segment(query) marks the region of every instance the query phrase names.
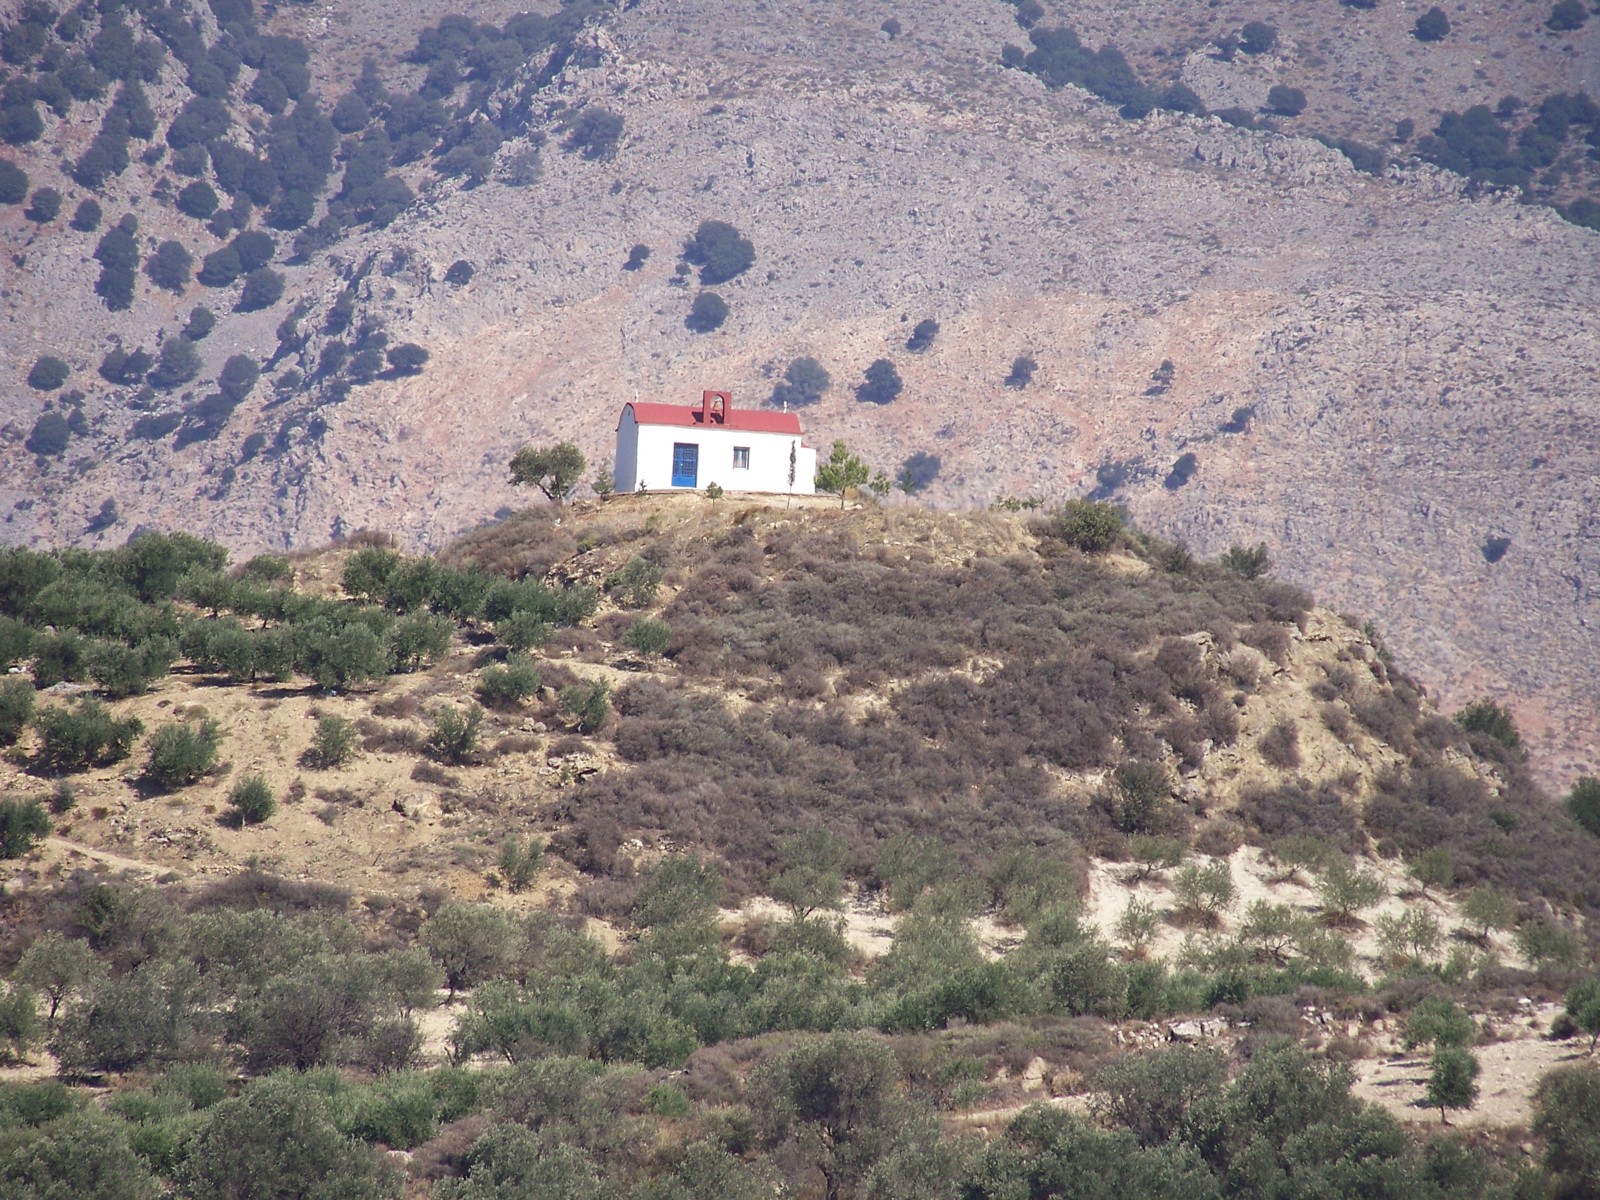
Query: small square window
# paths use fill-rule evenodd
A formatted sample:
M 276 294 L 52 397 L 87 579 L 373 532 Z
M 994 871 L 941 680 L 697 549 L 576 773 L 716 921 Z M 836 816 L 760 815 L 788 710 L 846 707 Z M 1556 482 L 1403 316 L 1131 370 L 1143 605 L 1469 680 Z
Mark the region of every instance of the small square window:
M 750 469 L 750 447 L 733 447 L 733 469 Z

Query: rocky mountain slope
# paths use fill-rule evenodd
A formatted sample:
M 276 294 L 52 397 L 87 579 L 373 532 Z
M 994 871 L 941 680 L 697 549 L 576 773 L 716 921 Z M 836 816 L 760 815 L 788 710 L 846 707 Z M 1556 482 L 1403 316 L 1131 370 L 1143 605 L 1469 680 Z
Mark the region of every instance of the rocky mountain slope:
M 1004 46 L 1027 41 L 1008 4 L 953 5 L 918 11 L 645 1 L 592 22 L 553 79 L 524 71 L 484 103 L 512 133 L 489 183 L 435 183 L 386 229 L 354 233 L 304 265 L 285 265 L 286 295 L 272 310 L 229 317 L 204 348 L 210 372 L 231 352 L 269 360 L 290 305 L 304 305 L 297 339 L 275 369 L 312 372 L 330 336 L 319 331 L 340 299 L 433 356 L 422 374 L 354 388 L 337 404 L 319 390 L 258 391 L 215 439 L 183 447 L 126 438 L 136 413 L 103 388 L 88 399 L 92 440 L 41 466 L 20 445 L 39 403 L 19 385 L 35 355 L 55 348 L 90 378 L 108 327 L 92 296 L 91 239 L 5 211 L 12 375 L 8 539 L 77 540 L 108 497 L 122 518 L 95 536 L 113 543 L 139 524 L 196 526 L 241 548 L 311 544 L 368 525 L 428 547 L 514 501 L 503 464 L 521 441 L 571 437 L 600 459 L 622 400 L 690 398 L 711 384 L 760 402 L 794 357 L 816 356 L 835 385 L 803 418 L 815 442 L 842 437 L 888 470 L 918 451 L 940 457 L 929 503 L 983 506 L 1001 495 L 1115 495 L 1143 525 L 1214 555 L 1231 543 L 1268 542 L 1279 575 L 1315 585 L 1330 603 L 1365 612 L 1449 707 L 1486 692 L 1513 703 L 1551 779 L 1597 763 L 1600 723 L 1588 694 L 1596 663 L 1597 432 L 1591 405 L 1596 233 L 1502 196 L 1464 197 L 1462 179 L 1410 160 L 1374 178 L 1296 130 L 1378 142 L 1401 115 L 1425 130 L 1442 110 L 1593 85 L 1595 24 L 1558 37 L 1525 5 L 1486 6 L 1435 46 L 1410 39 L 1399 9 L 1164 10 L 1131 31 L 1113 8 L 1046 12 L 1043 23 L 1073 23 L 1090 46 L 1113 36 L 1148 80 L 1186 83 L 1210 106 L 1255 105 L 1274 81 L 1304 87 L 1307 111 L 1264 132 L 1165 111 L 1129 122 L 1098 100 L 999 65 Z M 755 267 L 717 289 L 732 311 L 714 334 L 685 328 L 694 283 L 677 270 L 678 248 L 703 219 L 729 220 L 756 245 Z M 592 158 L 561 148 L 563 123 L 588 106 L 624 116 L 615 151 Z M 150 344 L 207 293 L 197 288 L 116 321 L 124 342 Z M 1209 39 L 1259 17 L 1280 27 L 1273 51 L 1223 60 Z M 865 365 L 892 358 L 906 390 L 886 408 L 852 398 Z M 539 180 L 512 187 L 504 170 L 542 134 Z M 349 31 L 376 29 L 388 10 L 353 4 L 337 13 Z M 350 49 L 324 71 L 330 102 L 355 69 Z M 912 326 L 930 317 L 941 331 L 924 353 L 904 350 Z M 1037 361 L 1027 388 L 1002 386 L 1013 359 Z M 653 250 L 639 271 L 622 270 L 635 243 Z M 157 231 L 168 211 L 143 203 L 140 218 Z M 65 280 L 57 301 L 38 303 L 49 279 Z M 459 261 L 474 267 L 466 283 L 444 278 Z M 66 346 L 62 327 L 96 331 Z

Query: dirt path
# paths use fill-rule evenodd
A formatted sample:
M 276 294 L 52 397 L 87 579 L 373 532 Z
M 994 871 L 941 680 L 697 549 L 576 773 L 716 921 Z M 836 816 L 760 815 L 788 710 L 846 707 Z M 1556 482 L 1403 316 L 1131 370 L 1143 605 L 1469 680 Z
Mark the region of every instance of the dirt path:
M 51 849 L 61 852 L 66 859 L 76 856 L 85 857 L 116 869 L 148 874 L 153 877 L 167 874 L 184 875 L 189 873 L 182 868 L 128 857 L 55 836 L 45 838 L 44 844 Z

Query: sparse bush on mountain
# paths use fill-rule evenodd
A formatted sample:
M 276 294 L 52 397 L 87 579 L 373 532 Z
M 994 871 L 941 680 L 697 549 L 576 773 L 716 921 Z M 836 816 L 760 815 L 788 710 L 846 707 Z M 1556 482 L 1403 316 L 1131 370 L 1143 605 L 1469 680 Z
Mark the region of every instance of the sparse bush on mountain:
M 1240 33 L 1238 45 L 1241 50 L 1250 55 L 1257 55 L 1268 52 L 1276 45 L 1278 36 L 1276 28 L 1264 21 L 1254 20 L 1245 24 Z
M 596 104 L 588 104 L 568 123 L 563 145 L 566 149 L 579 151 L 583 158 L 591 160 L 606 160 L 613 157 L 624 128 L 624 118 L 619 114 Z
M 1588 10 L 1581 0 L 1557 0 L 1544 24 L 1551 32 L 1568 32 L 1581 28 L 1588 19 Z
M 832 383 L 828 373 L 815 358 L 807 356 L 792 360 L 786 369 L 783 379 L 774 387 L 772 403 L 782 406 L 802 407 L 817 402 Z
M 449 705 L 442 707 L 435 718 L 434 725 L 427 742 L 429 753 L 443 762 L 459 765 L 467 762 L 476 754 L 479 744 L 483 710 L 476 705 L 470 706 L 463 712 Z
M 261 823 L 269 819 L 277 809 L 277 802 L 267 779 L 258 773 L 241 779 L 230 788 L 227 799 L 229 807 L 240 824 L 252 825 Z
M 1600 779 L 1585 775 L 1577 780 L 1566 798 L 1566 808 L 1573 818 L 1583 829 L 1600 838 Z
M 704 291 L 697 294 L 691 305 L 690 311 L 684 322 L 687 327 L 697 333 L 709 333 L 721 327 L 725 321 L 729 312 L 729 306 L 717 293 Z
M 939 322 L 929 318 L 918 322 L 905 344 L 908 351 L 919 353 L 931 346 L 939 331 Z
M 1511 711 L 1490 699 L 1485 698 L 1469 704 L 1456 713 L 1454 722 L 1469 734 L 1489 739 L 1514 753 L 1521 751 L 1522 741 Z
M 540 686 L 540 677 L 532 662 L 521 656 L 513 656 L 503 665 L 487 667 L 480 675 L 476 691 L 481 701 L 490 708 L 512 709 L 534 695 Z
M 183 245 L 176 241 L 168 240 L 161 243 L 155 252 L 146 261 L 145 270 L 151 281 L 161 288 L 180 294 L 187 288 L 191 278 L 193 259 Z
M 702 285 L 711 286 L 728 281 L 742 274 L 754 263 L 756 255 L 752 242 L 729 223 L 718 220 L 706 220 L 701 222 L 693 236 L 684 243 L 683 257 L 686 262 L 700 267 L 699 277 Z
M 1418 41 L 1428 43 L 1441 41 L 1450 34 L 1451 26 L 1448 16 L 1441 8 L 1436 6 L 1429 9 L 1416 20 L 1411 35 Z
M 58 357 L 51 355 L 42 355 L 36 360 L 27 377 L 28 386 L 39 391 L 54 391 L 64 385 L 71 373 L 67 364 Z
M 1306 96 L 1300 89 L 1280 84 L 1269 89 L 1266 106 L 1269 111 L 1288 117 L 1294 117 L 1300 115 L 1306 107 Z
M 1003 381 L 1005 386 L 1020 390 L 1026 387 L 1031 380 L 1037 368 L 1037 363 L 1029 356 L 1018 356 L 1013 362 L 1009 373 Z
M 60 413 L 52 410 L 43 413 L 36 419 L 24 444 L 29 452 L 46 458 L 59 456 L 64 453 L 71 439 L 72 433 L 69 419 Z
M 872 362 L 866 370 L 863 382 L 856 387 L 856 396 L 859 401 L 881 405 L 893 402 L 903 391 L 903 382 L 892 362 L 884 357 Z
M 79 202 L 69 223 L 73 229 L 79 232 L 92 232 L 98 228 L 102 214 L 101 206 L 92 198 L 87 198 Z M 4 164 L 0 162 L 0 183 L 3 183 L 3 174 Z
M 354 725 L 346 719 L 332 714 L 322 714 L 317 719 L 316 731 L 308 755 L 309 764 L 322 770 L 329 770 L 345 764 L 352 760 L 357 749 L 358 741 Z
M 28 207 L 24 211 L 24 217 L 38 224 L 48 224 L 58 216 L 61 208 L 62 198 L 60 192 L 53 188 L 46 187 L 33 189 Z
M 194 343 L 184 337 L 168 338 L 162 345 L 160 354 L 146 378 L 152 386 L 162 390 L 172 390 L 198 377 L 202 364 Z
M 1232 546 L 1223 554 L 1219 561 L 1222 567 L 1246 579 L 1257 579 L 1265 575 L 1270 568 L 1270 559 L 1266 545 L 1263 541 L 1254 547 Z
M 246 274 L 245 282 L 235 309 L 241 312 L 257 311 L 275 305 L 284 293 L 285 275 L 262 265 Z

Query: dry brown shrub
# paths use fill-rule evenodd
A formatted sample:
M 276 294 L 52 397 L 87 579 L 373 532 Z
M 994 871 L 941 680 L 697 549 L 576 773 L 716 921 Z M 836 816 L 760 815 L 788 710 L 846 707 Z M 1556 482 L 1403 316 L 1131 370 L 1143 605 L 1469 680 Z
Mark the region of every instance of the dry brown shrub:
M 1259 740 L 1258 749 L 1263 759 L 1269 764 L 1283 770 L 1297 769 L 1301 764 L 1298 727 L 1292 720 L 1281 720 L 1273 725 Z
M 348 907 L 351 896 L 349 889 L 321 882 L 289 880 L 267 872 L 249 870 L 209 884 L 189 899 L 188 910 L 198 912 L 214 908 L 269 909 L 280 914 L 321 910 L 343 912 Z
M 436 763 L 427 760 L 423 760 L 414 765 L 409 777 L 414 781 L 447 788 L 455 785 L 456 779 L 452 773 Z
M 1245 841 L 1245 830 L 1235 821 L 1225 818 L 1216 818 L 1201 823 L 1194 835 L 1193 848 L 1199 854 L 1222 858 L 1229 856 Z
M 1322 706 L 1319 714 L 1324 725 L 1337 739 L 1348 744 L 1352 739 L 1353 729 L 1350 714 L 1342 705 L 1330 702 Z
M 577 551 L 577 541 L 569 527 L 555 524 L 560 514 L 552 505 L 528 509 L 464 535 L 440 551 L 436 558 L 443 565 L 462 570 L 472 565 L 490 573 L 516 579 L 528 576 L 544 578 L 556 564 L 569 559 Z
M 488 1114 L 478 1113 L 444 1125 L 434 1138 L 412 1149 L 409 1156 L 408 1174 L 411 1179 L 431 1184 L 440 1180 L 465 1177 L 469 1166 L 468 1155 L 471 1147 L 489 1128 L 492 1120 Z
M 1279 624 L 1255 623 L 1245 627 L 1239 631 L 1240 640 L 1262 652 L 1266 657 L 1278 666 L 1287 664 L 1291 643 L 1288 627 Z

